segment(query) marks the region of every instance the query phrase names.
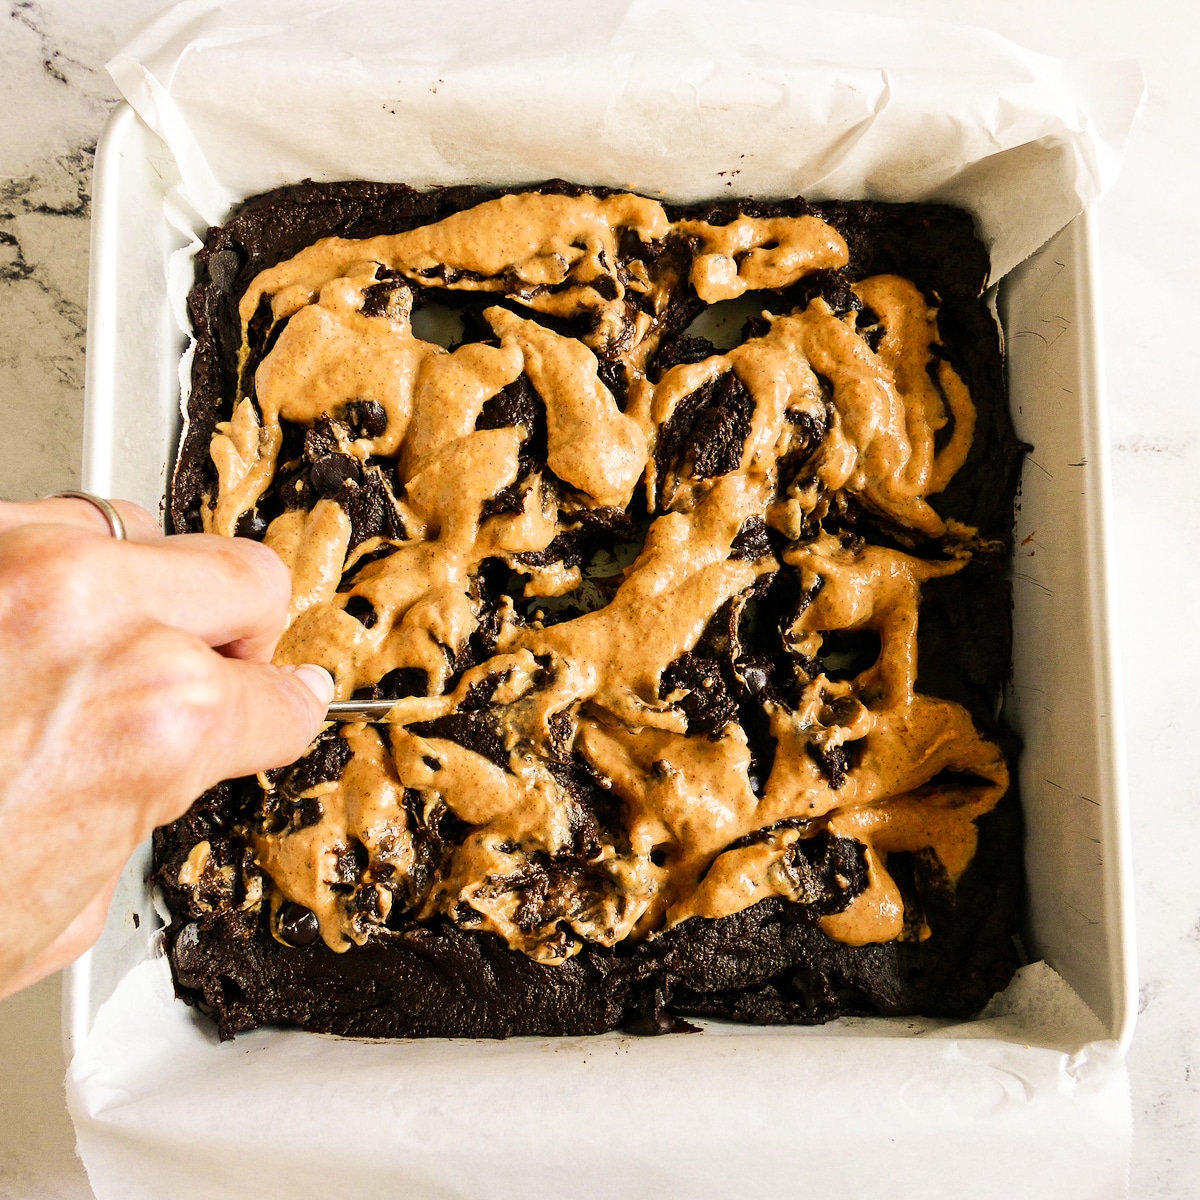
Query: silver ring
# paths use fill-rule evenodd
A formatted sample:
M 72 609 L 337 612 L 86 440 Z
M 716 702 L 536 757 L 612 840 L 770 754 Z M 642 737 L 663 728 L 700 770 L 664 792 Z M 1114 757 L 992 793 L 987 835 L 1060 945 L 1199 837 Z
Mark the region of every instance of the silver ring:
M 97 509 L 106 520 L 112 537 L 116 540 L 127 540 L 126 527 L 120 514 L 113 504 L 108 500 L 92 493 L 80 491 L 64 491 L 54 494 L 50 498 L 70 498 L 79 499 L 87 502 Z

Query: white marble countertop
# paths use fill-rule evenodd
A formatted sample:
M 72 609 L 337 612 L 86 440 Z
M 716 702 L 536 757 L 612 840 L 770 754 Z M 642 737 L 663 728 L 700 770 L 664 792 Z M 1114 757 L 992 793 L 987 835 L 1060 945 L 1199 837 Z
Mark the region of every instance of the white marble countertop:
M 1200 6 L 1193 0 L 1006 0 L 910 0 L 903 13 L 981 24 L 1047 54 L 1141 60 L 1150 98 L 1133 136 L 1122 179 L 1101 206 L 1103 298 L 1114 475 L 1121 628 L 1133 823 L 1141 1000 L 1137 1031 L 1129 1057 L 1135 1120 L 1130 1196 L 1143 1200 L 1195 1194 L 1200 1187 L 1200 1023 L 1192 1016 L 1200 985 L 1200 875 L 1192 867 L 1193 837 L 1200 837 L 1200 783 L 1188 765 L 1200 667 L 1200 640 L 1190 617 L 1200 606 L 1200 399 L 1184 368 L 1200 317 L 1200 300 L 1191 290 L 1200 264 L 1200 240 L 1191 224 L 1200 169 L 1193 134 L 1200 121 L 1200 75 L 1194 60 L 1200 41 Z M 169 5 L 169 0 L 9 0 L 0 39 L 0 270 L 0 495 L 22 499 L 78 484 L 87 285 L 90 174 L 95 142 L 117 94 L 102 65 L 138 23 Z M 55 977 L 0 1005 L 0 1200 L 91 1197 L 62 1099 L 58 981 Z M 897 14 L 896 0 L 798 0 L 811 6 Z M 1148 628 L 1160 629 L 1162 646 L 1149 647 Z

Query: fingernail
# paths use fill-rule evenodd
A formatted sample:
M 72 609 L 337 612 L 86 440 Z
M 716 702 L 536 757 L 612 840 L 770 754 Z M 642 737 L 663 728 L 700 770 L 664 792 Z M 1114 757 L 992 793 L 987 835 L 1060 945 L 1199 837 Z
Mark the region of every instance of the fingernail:
M 334 696 L 335 692 L 334 680 L 329 671 L 319 665 L 309 664 L 304 664 L 296 667 L 294 673 L 309 689 L 323 706 L 327 706 Z

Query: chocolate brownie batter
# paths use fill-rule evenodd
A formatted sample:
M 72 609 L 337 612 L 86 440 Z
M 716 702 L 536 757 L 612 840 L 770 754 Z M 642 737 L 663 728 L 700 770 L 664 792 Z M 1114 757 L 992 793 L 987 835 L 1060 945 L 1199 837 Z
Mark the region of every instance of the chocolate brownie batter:
M 166 936 L 179 995 L 213 1013 L 224 1037 L 269 1021 L 362 1036 L 671 1031 L 690 1013 L 762 1022 L 815 1022 L 846 1013 L 968 1015 L 1010 978 L 1020 877 L 1019 820 L 1009 772 L 1014 743 L 997 719 L 1010 653 L 1006 570 L 1019 448 L 1007 417 L 996 328 L 980 300 L 988 263 L 965 213 L 934 206 L 733 202 L 678 209 L 635 195 L 558 183 L 506 193 L 348 183 L 287 188 L 252 201 L 207 240 L 190 304 L 197 335 L 189 419 L 170 498 L 175 527 L 265 539 L 291 568 L 294 593 L 276 661 L 326 664 L 341 696 L 395 700 L 386 723 L 329 726 L 297 765 L 217 787 L 155 838 L 156 876 L 173 915 Z M 741 334 L 719 348 L 689 326 L 753 296 Z M 456 313 L 462 339 L 445 347 L 417 334 L 423 308 Z

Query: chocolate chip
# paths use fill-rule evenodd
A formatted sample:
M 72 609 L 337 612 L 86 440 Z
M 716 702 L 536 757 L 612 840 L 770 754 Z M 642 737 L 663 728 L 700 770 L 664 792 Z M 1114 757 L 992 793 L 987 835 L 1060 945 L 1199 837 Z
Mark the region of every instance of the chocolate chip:
M 294 902 L 286 901 L 280 907 L 277 920 L 278 934 L 285 943 L 296 948 L 302 948 L 313 944 L 319 936 L 319 922 L 314 912 Z
M 790 972 L 780 981 L 780 990 L 789 998 L 802 1005 L 810 1016 L 815 1015 L 830 1003 L 830 991 L 828 981 L 816 971 L 802 964 Z
M 257 509 L 252 509 L 242 514 L 236 525 L 236 535 L 240 537 L 247 537 L 261 542 L 267 528 L 267 521 L 257 513 Z
M 377 621 L 377 613 L 373 605 L 366 597 L 359 595 L 353 595 L 346 601 L 345 612 L 359 621 L 368 629 L 373 627 Z
M 340 416 L 349 425 L 363 436 L 370 438 L 380 437 L 386 430 L 388 423 L 387 411 L 376 401 L 359 399 L 346 404 L 341 411 Z
M 319 823 L 323 815 L 323 808 L 318 797 L 301 797 L 296 801 L 293 819 L 297 828 L 303 829 Z
M 771 673 L 769 663 L 739 662 L 738 668 L 747 690 L 753 695 L 757 695 L 766 690 L 770 683 Z
M 660 1011 L 656 1013 L 643 1013 L 637 1014 L 627 1020 L 623 1027 L 624 1032 L 636 1036 L 659 1036 L 675 1032 L 677 1027 L 676 1019 L 669 1013 L 665 1011 Z
M 232 288 L 241 264 L 237 253 L 229 248 L 210 255 L 207 260 L 207 267 L 210 280 L 220 290 L 228 290 Z
M 616 300 L 618 290 L 616 282 L 611 276 L 601 275 L 591 281 L 591 287 L 603 300 Z
M 360 484 L 362 477 L 361 467 L 357 459 L 347 455 L 331 454 L 317 459 L 312 465 L 310 473 L 310 482 L 315 491 L 320 495 L 327 498 L 335 496 L 348 479 Z

